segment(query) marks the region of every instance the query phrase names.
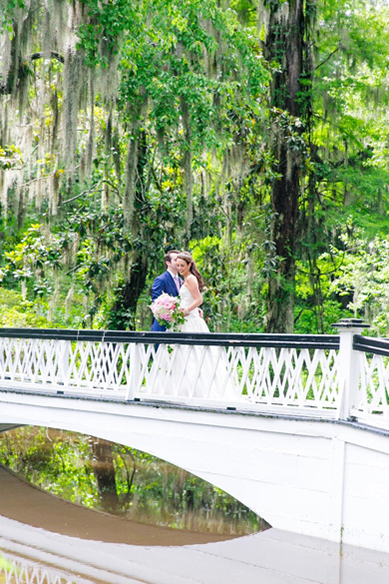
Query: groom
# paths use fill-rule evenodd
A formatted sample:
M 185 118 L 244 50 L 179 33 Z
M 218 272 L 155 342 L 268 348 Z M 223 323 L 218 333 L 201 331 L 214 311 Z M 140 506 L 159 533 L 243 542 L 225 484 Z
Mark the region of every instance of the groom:
M 176 265 L 176 259 L 179 252 L 178 250 L 170 250 L 165 256 L 166 271 L 155 279 L 152 285 L 152 302 L 164 292 L 172 296 L 178 296 L 180 288 L 183 282 L 181 278 L 178 277 L 178 271 Z M 151 331 L 166 331 L 166 327 L 159 324 L 155 317 L 152 322 Z

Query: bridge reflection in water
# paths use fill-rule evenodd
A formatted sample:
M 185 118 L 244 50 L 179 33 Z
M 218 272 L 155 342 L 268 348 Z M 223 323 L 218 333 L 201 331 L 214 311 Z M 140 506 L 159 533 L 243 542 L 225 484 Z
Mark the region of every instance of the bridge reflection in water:
M 366 554 L 362 550 L 346 548 L 338 561 L 338 550 L 329 548 L 328 543 L 277 531 L 240 538 L 231 542 L 181 548 L 148 548 L 128 546 L 121 547 L 97 542 L 64 541 L 61 550 L 61 542 L 57 542 L 55 534 L 39 533 L 39 542 L 34 542 L 35 536 L 33 532 L 23 536 L 23 541 L 14 541 L 17 536 L 15 524 L 11 527 L 0 519 L 0 528 L 12 533 L 12 541 L 0 536 L 0 582 L 7 584 L 184 584 L 192 583 L 217 584 L 386 584 L 389 580 L 389 566 L 382 563 L 382 558 L 375 554 Z M 17 525 L 25 532 L 25 526 Z
M 86 579 L 48 565 L 44 565 L 35 561 L 12 554 L 4 552 L 0 550 L 0 581 L 4 584 L 87 584 L 93 582 L 89 579 Z
M 378 553 L 345 546 L 341 549 L 335 543 L 272 529 L 256 534 L 213 543 L 178 546 L 146 545 L 142 546 L 107 542 L 63 535 L 0 516 L 0 582 L 8 584 L 145 584 L 186 584 L 190 583 L 213 584 L 333 584 L 387 584 L 389 580 L 389 558 Z

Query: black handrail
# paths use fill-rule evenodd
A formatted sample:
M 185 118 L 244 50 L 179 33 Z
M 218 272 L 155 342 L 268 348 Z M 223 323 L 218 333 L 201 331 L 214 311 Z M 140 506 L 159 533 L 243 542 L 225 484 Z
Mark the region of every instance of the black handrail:
M 25 328 L 0 328 L 0 338 L 41 339 L 72 341 L 110 342 L 117 343 L 184 344 L 214 346 L 270 347 L 277 348 L 293 348 L 298 349 L 303 348 L 314 349 L 339 350 L 339 335 L 268 334 L 256 333 L 187 333 L 143 331 L 136 332 L 130 331 L 96 330 L 41 329 Z
M 367 353 L 376 354 L 378 355 L 389 356 L 389 339 L 379 339 L 355 334 L 353 338 L 353 349 Z

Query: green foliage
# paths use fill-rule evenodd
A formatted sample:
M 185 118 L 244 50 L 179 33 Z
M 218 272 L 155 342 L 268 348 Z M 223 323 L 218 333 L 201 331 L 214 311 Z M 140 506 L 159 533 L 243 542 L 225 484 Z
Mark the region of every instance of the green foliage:
M 227 330 L 237 332 L 259 332 L 262 326 L 265 307 L 262 292 L 264 284 L 264 279 L 253 282 L 255 266 L 257 264 L 260 253 L 259 245 L 255 242 L 249 243 L 235 235 L 230 242 L 216 237 L 207 237 L 199 241 L 194 240 L 190 243 L 194 259 L 205 279 L 206 287 L 204 294 L 205 301 L 203 306 L 206 317 L 212 330 L 219 331 Z
M 354 230 L 343 235 L 341 239 L 344 245 L 343 249 L 331 248 L 331 260 L 338 264 L 337 276 L 333 280 L 331 284 L 331 290 L 341 296 L 346 297 L 348 307 L 355 317 L 364 317 L 367 322 L 371 324 L 371 331 L 387 337 L 389 330 L 389 290 L 388 286 L 389 276 L 389 241 L 387 237 L 383 238 L 378 236 L 371 240 L 363 239 L 360 230 Z
M 344 309 L 341 302 L 329 299 L 325 299 L 320 307 L 315 306 L 312 301 L 311 305 L 304 303 L 297 297 L 295 309 L 295 334 L 314 334 L 319 332 L 322 334 L 336 334 L 336 330 L 332 325 L 336 324 L 342 318 L 349 318 L 353 316 L 351 312 Z
M 2 147 L 0 146 L 0 169 L 11 169 L 18 166 L 22 164 L 23 160 L 21 150 L 14 145 Z
M 289 161 L 278 161 L 272 146 L 274 140 L 285 142 L 288 153 L 298 160 L 299 199 L 295 219 L 297 276 L 289 289 L 296 289 L 296 330 L 327 331 L 331 319 L 347 308 L 356 285 L 338 271 L 338 265 L 354 265 L 356 258 L 341 236 L 350 216 L 364 247 L 375 240 L 386 241 L 388 222 L 389 143 L 387 71 L 389 60 L 389 15 L 386 3 L 361 0 L 320 1 L 304 4 L 303 50 L 304 65 L 296 100 L 302 118 L 295 117 L 283 109 L 269 109 L 270 93 L 283 65 L 284 45 L 270 51 L 280 62 L 268 64 L 262 54 L 265 27 L 253 5 L 245 0 L 231 1 L 228 6 L 214 0 L 185 0 L 179 4 L 166 0 L 100 2 L 82 0 L 76 53 L 86 59 L 90 71 L 77 64 L 88 79 L 80 88 L 69 73 L 72 63 L 66 54 L 42 59 L 44 5 L 38 10 L 21 0 L 6 0 L 1 22 L 10 40 L 36 57 L 20 54 L 23 66 L 11 74 L 17 76 L 12 101 L 3 84 L 2 119 L 9 119 L 7 142 L 0 147 L 0 185 L 3 189 L 0 240 L 0 265 L 4 295 L 14 290 L 22 296 L 2 314 L 2 322 L 80 327 L 111 326 L 149 328 L 150 322 L 148 290 L 153 279 L 163 268 L 163 252 L 174 247 L 191 247 L 207 282 L 204 310 L 213 330 L 264 331 L 269 280 L 282 281 L 283 253 L 279 253 L 271 229 L 278 219 L 271 201 L 272 187 L 288 170 Z M 374 300 L 384 293 L 370 290 L 368 279 L 360 276 L 366 290 L 359 292 L 360 303 L 350 305 L 354 311 L 375 310 L 369 316 L 383 332 L 385 319 Z M 64 151 L 64 138 L 57 128 L 74 120 L 74 153 Z M 286 2 L 264 2 L 264 10 L 273 13 L 285 8 Z M 15 14 L 25 27 L 18 40 Z M 130 282 L 135 282 L 127 300 L 123 289 Z
M 0 27 L 8 29 L 11 33 L 12 29 L 11 23 L 12 17 L 18 9 L 23 9 L 25 6 L 24 0 L 7 0 L 3 2 L 2 9 L 0 12 Z

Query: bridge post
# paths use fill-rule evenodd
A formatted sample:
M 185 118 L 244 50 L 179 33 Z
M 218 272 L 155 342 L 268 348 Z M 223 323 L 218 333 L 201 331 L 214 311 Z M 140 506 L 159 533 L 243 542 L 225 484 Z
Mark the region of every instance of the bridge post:
M 354 334 L 360 334 L 362 330 L 370 326 L 362 321 L 362 319 L 340 319 L 340 322 L 332 325 L 337 328 L 340 336 L 339 359 L 339 383 L 338 390 L 341 397 L 338 415 L 339 419 L 349 419 L 352 408 L 357 406 L 359 383 L 359 359 L 358 352 L 353 350 L 353 340 Z
M 58 374 L 60 384 L 65 385 L 69 384 L 70 376 L 71 349 L 71 341 L 63 340 L 58 341 L 59 349 L 59 361 Z
M 129 364 L 130 370 L 129 377 L 127 380 L 127 387 L 125 399 L 127 401 L 134 399 L 135 388 L 139 385 L 140 373 L 140 365 L 141 361 L 139 353 L 139 348 L 137 343 L 131 343 L 129 347 Z

